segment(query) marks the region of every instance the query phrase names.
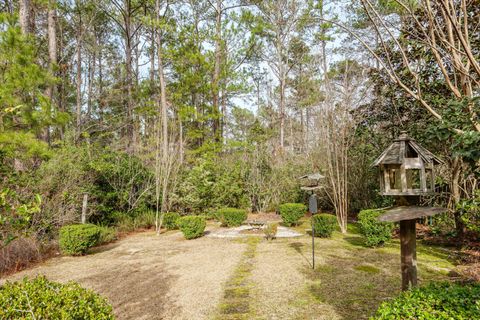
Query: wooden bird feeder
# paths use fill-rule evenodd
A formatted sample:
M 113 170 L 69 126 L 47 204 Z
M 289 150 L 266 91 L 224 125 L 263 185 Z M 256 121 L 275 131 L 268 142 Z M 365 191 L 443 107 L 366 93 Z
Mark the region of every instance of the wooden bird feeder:
M 420 196 L 434 193 L 435 166 L 442 163 L 440 159 L 408 137 L 407 132 L 401 132 L 400 136 L 374 161 L 373 166 L 379 167 L 380 191 L 382 195 L 394 196 L 397 206 L 389 210 L 377 219 L 381 221 L 392 222 L 400 222 L 401 261 L 402 283 L 402 290 L 406 290 L 411 286 L 417 286 L 416 238 L 416 219 L 427 216 L 431 216 L 447 211 L 443 208 L 423 207 L 417 206 Z
M 374 163 L 373 166 L 378 166 L 380 171 L 380 191 L 382 195 L 397 196 L 411 196 L 424 195 L 434 192 L 434 187 L 435 175 L 434 166 L 443 162 L 430 152 L 419 145 L 403 131 L 400 136 L 386 149 Z
M 313 174 L 308 174 L 297 178 L 301 180 L 301 189 L 307 191 L 313 191 L 318 190 L 322 188 L 320 181 L 325 178 L 324 176 L 319 173 L 311 173 Z

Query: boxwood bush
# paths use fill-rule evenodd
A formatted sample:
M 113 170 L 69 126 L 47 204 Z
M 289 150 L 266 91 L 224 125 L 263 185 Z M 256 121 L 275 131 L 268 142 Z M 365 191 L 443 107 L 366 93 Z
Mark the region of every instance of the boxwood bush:
M 187 216 L 178 218 L 177 223 L 185 238 L 188 239 L 192 239 L 200 237 L 203 235 L 206 225 L 206 219 L 202 216 Z
M 98 244 L 102 233 L 102 229 L 95 225 L 91 224 L 78 224 L 76 225 L 69 225 L 65 226 L 60 229 L 59 240 L 59 245 L 61 250 L 64 254 L 71 255 L 81 255 L 86 253 L 88 249 Z
M 177 213 L 173 212 L 168 212 L 164 214 L 163 223 L 166 229 L 171 230 L 178 229 L 178 226 L 177 221 L 180 217 L 181 216 Z
M 392 233 L 393 227 L 393 223 L 387 222 L 381 222 L 376 219 L 385 212 L 383 210 L 369 209 L 367 210 L 362 210 L 358 215 L 358 220 L 360 228 L 360 233 L 366 238 L 365 245 L 369 247 L 375 247 L 383 244 L 391 240 Z
M 217 218 L 222 224 L 222 226 L 230 227 L 234 227 L 239 226 L 247 219 L 247 214 L 246 210 L 233 208 L 223 208 L 218 210 L 217 210 L 216 214 Z
M 305 215 L 307 209 L 305 205 L 300 203 L 286 203 L 279 206 L 279 211 L 282 218 L 284 224 L 288 226 L 297 225 L 299 220 Z
M 106 319 L 114 319 L 112 308 L 108 301 L 91 290 L 82 288 L 76 282 L 70 282 L 63 284 L 52 282 L 42 276 L 30 280 L 25 278 L 20 282 L 8 282 L 0 287 L 0 319 Z
M 480 283 L 466 285 L 454 284 L 446 282 L 439 283 L 431 283 L 424 287 L 415 288 L 409 291 L 403 292 L 400 296 L 393 300 L 385 302 L 381 305 L 371 320 L 392 320 L 396 319 L 401 320 L 415 319 L 430 320 L 455 320 L 480 319 Z
M 338 225 L 336 216 L 335 216 L 331 214 L 317 214 L 311 217 L 312 220 L 314 229 L 315 236 L 324 238 L 331 237 L 332 233 L 336 230 L 337 226 Z

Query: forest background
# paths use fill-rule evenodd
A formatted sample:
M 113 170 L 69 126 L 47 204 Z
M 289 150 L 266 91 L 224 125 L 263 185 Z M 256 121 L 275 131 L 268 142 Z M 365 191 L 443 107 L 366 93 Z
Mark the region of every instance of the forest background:
M 240 207 L 256 212 L 274 212 L 282 202 L 303 202 L 309 195 L 299 189 L 299 176 L 317 171 L 325 176 L 324 189 L 319 193 L 321 209 L 336 213 L 342 232 L 347 228 L 346 221 L 362 209 L 389 206 L 392 200 L 378 196 L 377 172 L 370 164 L 403 129 L 421 144 L 446 161 L 437 173 L 437 197 L 423 197 L 422 203 L 448 206 L 449 212 L 432 221 L 431 231 L 456 243 L 477 237 L 480 231 L 479 157 L 480 5 L 479 1 L 396 1 L 354 0 L 350 1 L 134 0 L 2 0 L 0 7 L 0 164 L 1 248 L 7 270 L 9 261 L 31 260 L 47 251 L 62 225 L 81 221 L 82 210 L 90 222 L 105 225 L 139 226 L 144 219 L 160 228 L 162 214 L 168 211 L 190 214 L 208 214 L 219 207 Z

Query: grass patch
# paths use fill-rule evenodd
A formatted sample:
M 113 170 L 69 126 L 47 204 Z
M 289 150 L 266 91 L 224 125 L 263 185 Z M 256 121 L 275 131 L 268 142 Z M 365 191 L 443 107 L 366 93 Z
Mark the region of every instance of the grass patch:
M 247 248 L 243 254 L 242 258 L 231 277 L 227 282 L 224 292 L 222 301 L 219 306 L 219 314 L 218 319 L 247 319 L 251 317 L 250 298 L 253 285 L 249 279 L 251 275 L 253 267 L 253 262 L 256 252 L 257 246 L 261 239 L 256 237 L 248 237 L 242 240 L 242 242 L 247 244 Z
M 369 248 L 363 247 L 363 238 L 357 234 L 358 228 L 354 225 L 349 225 L 349 230 L 347 234 L 335 233 L 332 239 L 316 241 L 316 254 L 323 261 L 313 270 L 306 268 L 303 271 L 309 282 L 304 293 L 297 298 L 332 308 L 338 317 L 345 320 L 355 320 L 368 319 L 383 301 L 397 296 L 400 292 L 401 283 L 400 262 L 400 247 L 397 239 L 381 248 Z M 455 266 L 450 259 L 451 252 L 447 249 L 425 246 L 418 240 L 417 245 L 418 272 L 420 284 L 433 280 L 444 280 L 449 278 L 445 274 Z M 308 245 L 302 246 L 295 246 L 306 252 L 312 248 Z M 308 318 L 308 314 L 304 317 Z
M 372 274 L 375 274 L 380 272 L 380 269 L 377 268 L 373 266 L 369 265 L 357 265 L 359 266 L 355 266 L 354 269 L 360 271 Z
M 337 269 L 333 266 L 329 265 L 319 265 L 315 267 L 315 273 L 330 274 L 334 273 L 336 270 Z

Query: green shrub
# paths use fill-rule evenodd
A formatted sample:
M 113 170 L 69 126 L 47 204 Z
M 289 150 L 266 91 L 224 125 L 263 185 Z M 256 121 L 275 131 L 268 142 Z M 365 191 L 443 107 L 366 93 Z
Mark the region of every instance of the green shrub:
M 185 238 L 188 239 L 192 239 L 200 237 L 203 235 L 206 225 L 205 217 L 200 216 L 187 216 L 178 218 L 177 223 Z
M 100 234 L 98 244 L 110 243 L 111 242 L 117 239 L 117 233 L 115 229 L 110 227 L 100 226 L 99 225 Z
M 110 319 L 114 319 L 112 308 L 110 304 L 103 298 L 91 290 L 85 289 L 74 282 L 63 284 L 52 282 L 43 277 L 38 277 L 32 280 L 25 278 L 21 282 L 7 283 L 0 287 L 0 319 Z
M 219 209 L 216 214 L 217 215 L 217 219 L 222 223 L 222 226 L 231 227 L 240 226 L 247 218 L 247 214 L 246 210 L 233 208 L 222 208 L 224 209 Z
M 101 234 L 101 230 L 98 226 L 90 224 L 79 224 L 77 225 L 71 225 L 65 226 L 60 229 L 59 245 L 61 250 L 64 254 L 73 255 L 78 255 L 85 254 L 88 249 L 98 244 L 100 239 Z
M 400 296 L 393 300 L 385 302 L 381 305 L 374 316 L 370 320 L 392 320 L 396 319 L 401 320 L 416 319 L 431 320 L 470 319 L 479 319 L 480 315 L 480 284 L 462 285 L 444 282 L 440 283 L 432 283 L 424 287 L 416 288 L 409 291 L 403 292 Z
M 296 225 L 297 225 L 299 220 L 305 215 L 306 211 L 306 207 L 304 204 L 298 203 L 287 203 L 279 206 L 279 208 L 280 214 L 285 225 L 289 226 Z
M 118 216 L 116 219 L 115 225 L 118 231 L 123 233 L 128 232 L 134 231 L 135 229 L 135 223 L 134 218 L 127 215 L 123 215 L 125 216 Z
M 134 231 L 138 229 L 149 229 L 155 225 L 155 212 L 151 210 L 145 210 L 139 213 L 137 212 L 133 213 L 115 212 L 110 216 L 114 218 L 113 222 L 119 232 L 130 232 Z
M 370 247 L 374 247 L 383 244 L 387 242 L 391 239 L 391 235 L 393 228 L 393 223 L 385 222 L 381 222 L 376 219 L 385 212 L 381 210 L 369 209 L 367 210 L 362 210 L 358 215 L 358 220 L 360 227 L 360 233 L 366 238 L 365 245 Z
M 213 220 L 217 219 L 217 212 L 213 210 L 208 210 L 204 212 L 199 214 L 201 216 L 205 217 L 206 220 Z
M 332 233 L 336 230 L 338 224 L 336 216 L 335 216 L 331 214 L 317 214 L 313 216 L 312 215 L 312 219 L 314 230 L 315 236 L 325 238 L 331 237 Z
M 155 211 L 151 210 L 146 210 L 136 214 L 133 218 L 133 228 L 136 229 L 148 229 L 154 226 L 155 226 L 155 215 L 156 215 Z
M 163 223 L 166 229 L 171 230 L 177 229 L 178 228 L 177 221 L 180 217 L 181 216 L 177 213 L 173 212 L 168 212 L 164 214 Z

